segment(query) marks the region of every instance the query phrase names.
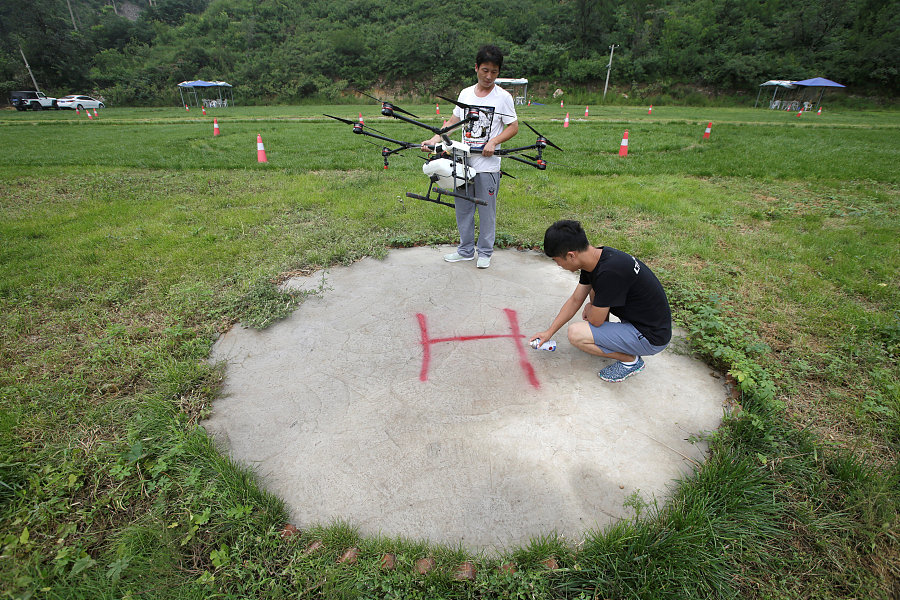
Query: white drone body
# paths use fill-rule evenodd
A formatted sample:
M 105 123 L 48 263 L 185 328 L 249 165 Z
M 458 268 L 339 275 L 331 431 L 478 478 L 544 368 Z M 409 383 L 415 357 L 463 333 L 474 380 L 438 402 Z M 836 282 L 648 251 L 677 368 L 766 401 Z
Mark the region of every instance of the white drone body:
M 457 161 L 450 158 L 439 158 L 426 162 L 423 166 L 423 172 L 427 176 L 441 188 L 451 190 L 461 187 L 472 181 L 476 175 L 476 171 L 467 165 L 465 159 L 469 154 L 469 146 L 460 142 L 452 141 L 449 146 L 445 143 L 436 145 L 435 153 L 449 152 L 455 157 L 463 157 L 463 161 Z

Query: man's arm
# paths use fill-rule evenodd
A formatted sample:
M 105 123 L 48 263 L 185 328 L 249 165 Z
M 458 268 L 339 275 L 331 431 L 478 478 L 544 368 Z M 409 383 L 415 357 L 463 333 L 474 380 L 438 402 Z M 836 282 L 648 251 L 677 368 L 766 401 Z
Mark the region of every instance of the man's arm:
M 568 322 L 572 319 L 584 303 L 588 295 L 591 290 L 591 286 L 579 283 L 573 293 L 563 305 L 558 314 L 548 329 L 544 331 L 536 333 L 529 338 L 529 342 L 539 338 L 545 342 L 549 340 Z
M 589 303 L 585 308 L 583 315 L 584 320 L 586 320 L 593 326 L 598 327 L 608 320 L 610 307 L 598 307 Z
M 505 127 L 503 131 L 497 136 L 488 141 L 483 147 L 481 152 L 482 156 L 488 157 L 493 155 L 496 149 L 496 146 L 499 145 L 515 136 L 518 132 L 518 121 L 514 121 Z

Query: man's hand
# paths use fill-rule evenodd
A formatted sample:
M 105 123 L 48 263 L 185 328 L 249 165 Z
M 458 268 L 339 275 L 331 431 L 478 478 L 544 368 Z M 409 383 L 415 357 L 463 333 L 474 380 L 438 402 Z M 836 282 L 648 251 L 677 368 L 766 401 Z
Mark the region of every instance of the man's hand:
M 481 151 L 481 155 L 484 157 L 489 157 L 494 155 L 496 148 L 497 143 L 492 140 L 490 140 L 484 144 Z
M 549 329 L 544 331 L 540 332 L 533 335 L 529 338 L 529 344 L 535 340 L 540 339 L 542 343 L 547 341 L 553 336 Z

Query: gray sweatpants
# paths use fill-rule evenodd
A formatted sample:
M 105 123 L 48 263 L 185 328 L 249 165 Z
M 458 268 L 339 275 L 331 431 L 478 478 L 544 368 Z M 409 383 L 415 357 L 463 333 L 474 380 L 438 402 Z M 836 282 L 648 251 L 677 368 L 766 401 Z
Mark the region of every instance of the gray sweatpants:
M 492 255 L 496 231 L 496 204 L 501 174 L 498 172 L 476 173 L 474 180 L 474 197 L 486 201 L 487 205 L 477 205 L 467 200 L 456 198 L 455 203 L 455 210 L 457 225 L 460 236 L 460 241 L 457 252 L 462 256 L 469 257 L 473 256 L 477 248 L 479 256 L 488 257 Z M 476 247 L 475 236 L 475 217 L 476 207 L 479 218 L 479 233 Z

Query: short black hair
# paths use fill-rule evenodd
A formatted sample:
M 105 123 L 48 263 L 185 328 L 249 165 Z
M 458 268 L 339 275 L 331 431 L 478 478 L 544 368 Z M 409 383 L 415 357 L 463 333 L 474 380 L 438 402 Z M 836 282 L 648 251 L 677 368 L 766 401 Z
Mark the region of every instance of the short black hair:
M 544 253 L 551 258 L 561 258 L 569 252 L 587 250 L 589 246 L 588 238 L 580 222 L 572 220 L 559 220 L 554 223 L 546 230 L 544 238 Z
M 498 68 L 502 68 L 504 57 L 503 52 L 495 45 L 490 44 L 481 46 L 476 55 L 476 66 L 489 62 L 497 65 Z

